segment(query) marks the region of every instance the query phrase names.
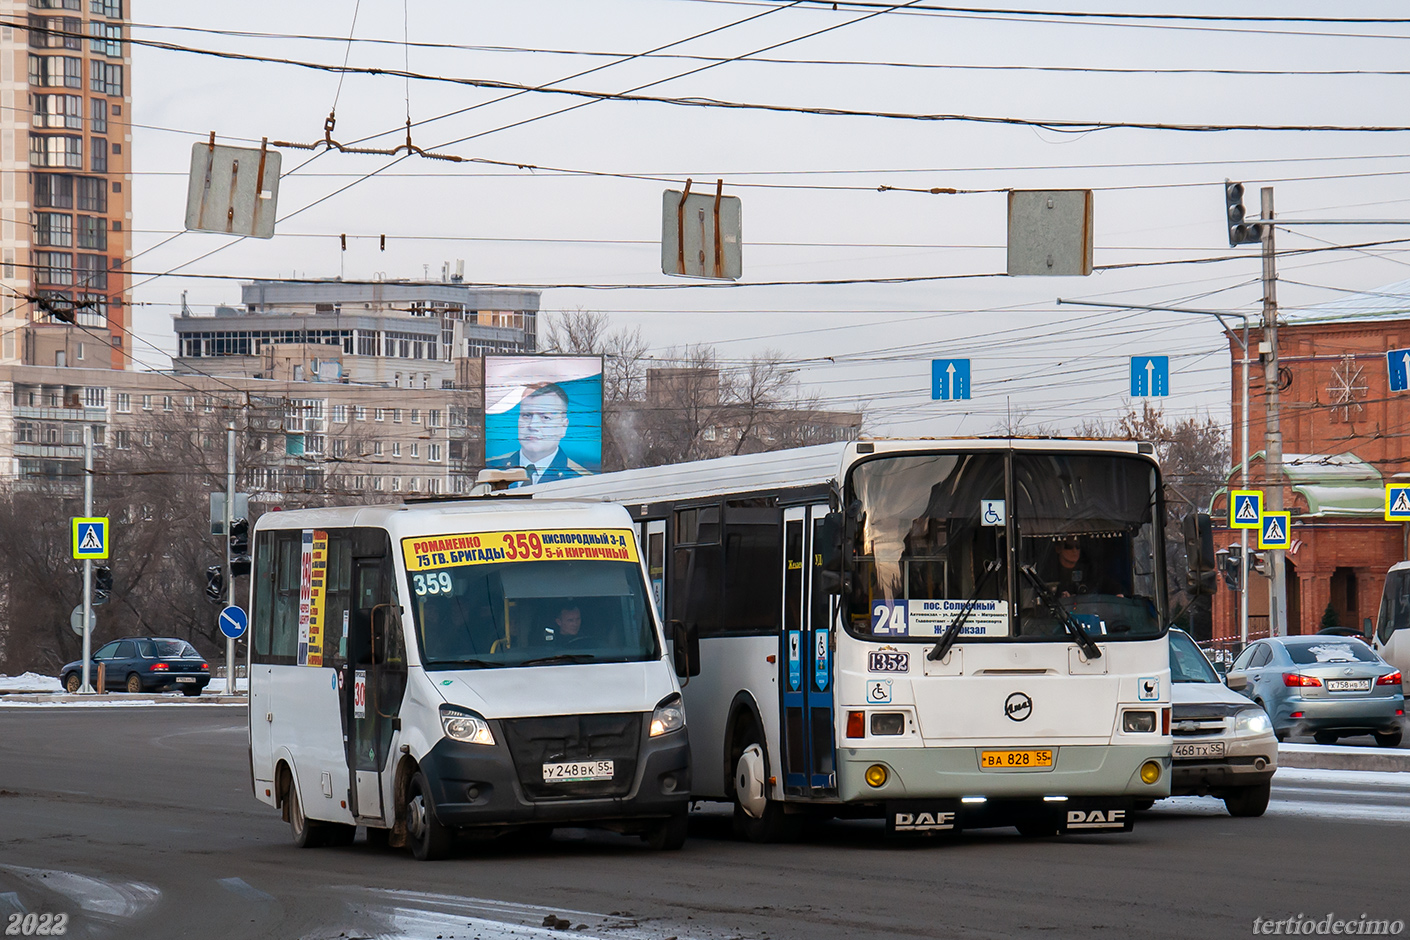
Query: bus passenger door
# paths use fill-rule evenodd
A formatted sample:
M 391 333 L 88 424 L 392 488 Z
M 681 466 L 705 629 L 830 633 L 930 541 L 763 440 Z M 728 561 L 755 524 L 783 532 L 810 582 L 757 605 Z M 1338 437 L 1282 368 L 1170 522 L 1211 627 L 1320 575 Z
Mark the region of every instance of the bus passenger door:
M 784 511 L 783 604 L 780 680 L 783 703 L 782 733 L 785 794 L 814 798 L 835 793 L 835 750 L 833 730 L 833 677 L 831 596 L 820 590 L 813 591 L 813 571 L 818 556 L 812 545 L 814 529 L 821 524 L 827 506 L 789 508 Z
M 400 618 L 392 584 L 391 567 L 387 558 L 358 558 L 353 565 L 354 610 L 350 618 L 345 687 L 352 691 L 347 698 L 349 714 L 348 762 L 353 781 L 352 791 L 354 816 L 370 819 L 384 819 L 382 772 L 387 768 L 393 730 L 399 723 L 399 711 L 406 684 L 406 665 Z

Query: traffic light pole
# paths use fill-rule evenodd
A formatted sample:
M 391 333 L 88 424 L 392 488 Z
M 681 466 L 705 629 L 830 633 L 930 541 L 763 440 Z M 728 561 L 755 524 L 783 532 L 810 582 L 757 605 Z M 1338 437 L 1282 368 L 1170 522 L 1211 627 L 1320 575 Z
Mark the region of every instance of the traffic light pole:
M 235 492 L 236 460 L 236 431 L 233 423 L 227 426 L 227 455 L 226 494 L 224 511 L 225 551 L 225 563 L 224 568 L 227 593 L 227 606 L 236 606 L 236 599 L 231 550 L 231 538 Z M 227 637 L 226 648 L 226 693 L 233 695 L 236 691 L 235 664 L 236 640 Z
M 85 558 L 83 562 L 83 603 L 82 607 L 83 641 L 83 657 L 81 693 L 90 693 L 94 691 L 91 685 L 91 668 L 92 636 L 91 625 L 93 605 L 93 562 L 91 558 Z M 93 426 L 85 422 L 83 429 L 84 455 L 84 517 L 93 517 Z
M 1260 219 L 1261 223 L 1263 299 L 1263 342 L 1269 349 L 1264 359 L 1266 408 L 1265 473 L 1267 491 L 1264 498 L 1269 512 L 1281 512 L 1284 506 L 1282 472 L 1282 435 L 1280 427 L 1279 390 L 1280 379 L 1278 357 L 1275 242 L 1274 238 L 1274 199 L 1272 187 L 1262 187 Z M 1271 578 L 1270 582 L 1269 627 L 1271 636 L 1287 636 L 1288 630 L 1287 590 L 1284 550 L 1271 550 L 1268 557 Z

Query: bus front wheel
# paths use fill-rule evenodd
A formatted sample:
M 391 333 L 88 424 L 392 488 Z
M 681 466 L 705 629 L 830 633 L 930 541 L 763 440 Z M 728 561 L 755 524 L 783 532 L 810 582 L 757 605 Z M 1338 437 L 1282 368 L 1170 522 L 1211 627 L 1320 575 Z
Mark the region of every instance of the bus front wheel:
M 296 784 L 290 779 L 285 797 L 292 839 L 295 846 L 301 848 L 313 848 L 323 844 L 321 828 L 305 816 Z
M 786 815 L 782 802 L 767 798 L 767 767 L 760 736 L 751 735 L 741 752 L 734 771 L 734 805 L 733 828 L 736 835 L 751 842 L 764 843 L 787 841 L 797 837 L 799 828 L 798 817 Z
M 429 784 L 423 773 L 418 771 L 412 779 L 408 788 L 405 815 L 407 831 L 407 840 L 415 858 L 422 861 L 440 860 L 449 856 L 453 843 L 453 833 L 436 818 L 434 807 L 429 797 Z

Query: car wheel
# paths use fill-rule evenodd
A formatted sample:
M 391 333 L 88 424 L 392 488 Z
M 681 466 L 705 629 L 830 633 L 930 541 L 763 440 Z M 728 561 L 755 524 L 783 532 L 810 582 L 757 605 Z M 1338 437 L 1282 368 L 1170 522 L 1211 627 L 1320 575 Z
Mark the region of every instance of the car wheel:
M 1374 736 L 1378 746 L 1382 747 L 1391 748 L 1399 747 L 1402 741 L 1403 733 L 1401 729 L 1397 729 L 1389 732 L 1376 732 Z
M 65 677 L 64 684 L 65 689 L 70 693 L 77 693 L 81 687 L 81 680 L 78 674 L 74 673 L 70 673 Z
M 786 814 L 782 803 L 767 797 L 767 766 L 765 760 L 762 735 L 752 723 L 746 732 L 742 749 L 734 769 L 734 810 L 732 827 L 736 837 L 757 843 L 768 843 L 788 841 L 797 837 L 801 828 L 799 817 Z M 763 800 L 760 806 L 754 799 L 759 816 L 753 815 L 746 809 L 743 794 L 755 787 L 763 788 Z
M 311 848 L 323 845 L 323 833 L 320 825 L 305 816 L 296 785 L 291 778 L 285 798 L 288 806 L 288 817 L 294 846 L 301 848 Z
M 661 821 L 653 823 L 643 837 L 651 849 L 659 851 L 673 851 L 681 849 L 688 837 L 689 821 L 688 812 L 683 811 Z
M 437 819 L 434 807 L 429 797 L 429 786 L 424 774 L 418 771 L 412 779 L 408 789 L 405 810 L 408 842 L 415 858 L 422 861 L 440 860 L 449 856 L 453 843 L 453 833 Z
M 1271 782 L 1265 782 L 1259 785 L 1226 791 L 1223 797 L 1226 807 L 1232 817 L 1258 817 L 1264 814 L 1270 801 L 1271 791 Z
M 134 673 L 128 676 L 126 682 L 126 691 L 130 693 L 138 693 L 142 692 L 142 685 L 140 676 Z
M 1322 745 L 1332 745 L 1337 742 L 1339 735 L 1333 732 L 1316 732 L 1313 737 L 1316 743 Z

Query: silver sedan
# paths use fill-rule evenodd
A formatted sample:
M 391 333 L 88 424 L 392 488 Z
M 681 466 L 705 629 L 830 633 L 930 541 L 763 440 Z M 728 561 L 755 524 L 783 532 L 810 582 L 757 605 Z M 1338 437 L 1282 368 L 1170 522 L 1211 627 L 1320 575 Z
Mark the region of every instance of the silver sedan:
M 1252 699 L 1268 712 L 1279 740 L 1294 735 L 1312 734 L 1319 744 L 1334 744 L 1338 737 L 1371 733 L 1382 747 L 1395 747 L 1401 743 L 1404 721 L 1404 702 L 1401 673 L 1386 662 L 1358 638 L 1314 635 L 1264 639 L 1250 645 L 1238 657 L 1227 675 L 1228 686 Z

